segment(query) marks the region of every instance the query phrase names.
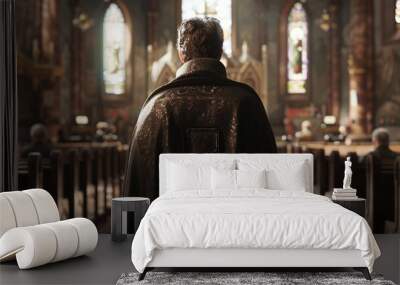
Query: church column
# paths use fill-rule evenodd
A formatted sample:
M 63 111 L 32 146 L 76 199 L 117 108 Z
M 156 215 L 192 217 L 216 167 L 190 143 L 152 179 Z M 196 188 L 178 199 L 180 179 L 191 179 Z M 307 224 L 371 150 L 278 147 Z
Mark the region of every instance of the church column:
M 82 52 L 83 54 L 82 46 L 82 42 L 84 39 L 82 38 L 81 31 L 79 25 L 75 25 L 72 27 L 71 38 L 71 53 L 72 57 L 71 68 L 72 71 L 71 76 L 72 96 L 71 101 L 71 114 L 75 115 L 82 111 L 82 83 L 81 81 L 83 76 L 81 62 L 82 64 Z M 71 2 L 71 10 L 73 14 L 73 19 L 79 19 L 81 8 L 79 2 L 75 0 Z
M 156 28 L 158 13 L 157 4 L 154 0 L 150 0 L 148 3 L 147 20 L 148 29 L 147 38 L 148 44 L 153 46 L 154 47 L 156 41 L 155 37 L 156 35 L 155 26 Z
M 156 28 L 158 13 L 157 4 L 155 0 L 151 0 L 147 2 L 147 40 L 146 52 L 147 54 L 147 60 L 146 64 L 147 72 L 147 82 L 146 84 L 147 88 L 147 92 L 149 93 L 155 88 L 152 84 L 151 77 L 151 68 L 155 58 L 154 58 L 157 46 L 157 42 L 155 38 L 156 36 Z M 143 99 L 145 100 L 145 96 Z
M 373 67 L 372 63 L 373 57 L 373 23 L 372 0 L 351 0 L 350 9 L 351 13 L 349 37 L 350 41 L 349 62 L 349 79 L 350 83 L 349 110 L 349 118 L 352 122 L 352 131 L 355 136 L 363 136 L 369 134 L 372 130 L 372 115 L 373 77 Z
M 339 122 L 340 112 L 340 48 L 340 34 L 338 24 L 338 16 L 340 4 L 337 0 L 331 0 L 329 4 L 328 10 L 329 20 L 329 39 L 330 43 L 329 48 L 330 75 L 330 92 L 328 108 L 328 113 L 335 116 Z

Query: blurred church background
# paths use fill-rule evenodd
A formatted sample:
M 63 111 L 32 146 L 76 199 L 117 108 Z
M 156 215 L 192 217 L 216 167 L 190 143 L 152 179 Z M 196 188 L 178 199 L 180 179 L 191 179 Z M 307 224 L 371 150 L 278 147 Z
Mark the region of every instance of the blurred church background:
M 53 193 L 65 217 L 83 215 L 102 222 L 110 206 L 110 197 L 119 196 L 128 142 L 142 104 L 150 91 L 174 78 L 176 70 L 180 65 L 175 47 L 177 25 L 185 18 L 208 15 L 218 18 L 223 26 L 225 37 L 223 61 L 230 78 L 249 84 L 257 91 L 268 112 L 281 152 L 312 152 L 315 156 L 315 192 L 328 196 L 333 188 L 341 186 L 345 157 L 350 155 L 353 161 L 354 185 L 361 197 L 367 197 L 368 220 L 376 232 L 400 231 L 400 216 L 399 161 L 366 155 L 375 148 L 371 141 L 371 134 L 377 127 L 385 127 L 390 133 L 392 150 L 400 153 L 400 0 L 100 0 L 16 0 L 18 90 L 19 188 L 42 186 Z

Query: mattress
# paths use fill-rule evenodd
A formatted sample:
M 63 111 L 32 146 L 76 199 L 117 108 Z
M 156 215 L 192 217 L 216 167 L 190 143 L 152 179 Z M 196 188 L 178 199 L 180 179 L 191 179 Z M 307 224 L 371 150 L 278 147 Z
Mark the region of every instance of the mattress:
M 372 271 L 374 261 L 380 254 L 379 249 L 368 225 L 364 218 L 332 202 L 329 198 L 307 192 L 258 189 L 248 189 L 237 191 L 222 191 L 218 193 L 210 193 L 195 191 L 183 191 L 166 193 L 154 201 L 143 219 L 134 238 L 132 245 L 132 261 L 137 271 L 142 272 L 153 258 L 156 250 L 177 248 L 182 249 L 219 249 L 223 248 L 240 249 L 308 249 L 359 250 L 367 267 Z

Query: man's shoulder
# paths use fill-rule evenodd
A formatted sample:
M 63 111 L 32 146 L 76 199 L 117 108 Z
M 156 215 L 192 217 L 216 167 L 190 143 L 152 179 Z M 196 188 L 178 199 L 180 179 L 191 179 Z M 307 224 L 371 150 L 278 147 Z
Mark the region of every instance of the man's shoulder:
M 169 95 L 171 95 L 174 93 L 173 90 L 164 90 L 156 93 L 152 92 L 146 99 L 143 105 L 142 110 L 153 110 L 154 108 L 159 109 L 167 106 L 167 102 L 173 97 Z
M 395 152 L 389 148 L 390 157 L 394 159 L 396 159 L 399 155 L 399 153 Z
M 232 85 L 230 85 L 234 88 L 237 88 L 243 91 L 243 94 L 251 97 L 256 96 L 258 97 L 258 95 L 256 91 L 249 85 L 248 84 L 228 79 Z
M 371 155 L 377 158 L 378 159 L 395 159 L 399 154 L 391 150 L 390 148 L 382 150 L 383 149 L 376 148 L 376 149 L 368 153 L 368 155 Z
M 247 98 L 251 98 L 254 97 L 259 98 L 255 90 L 250 86 L 244 83 L 225 78 L 219 78 L 221 79 L 205 80 L 174 80 L 154 90 L 148 97 L 147 101 L 154 98 L 161 99 L 182 93 L 190 93 L 190 91 L 194 91 L 197 89 L 203 89 L 208 87 L 216 87 L 220 90 L 226 90 L 228 95 L 233 94 Z M 235 91 L 237 92 L 230 92 Z

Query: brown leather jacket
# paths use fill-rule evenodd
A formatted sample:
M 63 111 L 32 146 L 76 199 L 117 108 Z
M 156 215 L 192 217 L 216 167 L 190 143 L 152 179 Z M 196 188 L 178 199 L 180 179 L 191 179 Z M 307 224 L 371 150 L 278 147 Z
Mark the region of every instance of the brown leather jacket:
M 247 85 L 227 79 L 224 66 L 217 60 L 205 58 L 188 61 L 178 70 L 176 79 L 154 91 L 146 100 L 139 115 L 130 145 L 123 190 L 125 196 L 142 196 L 154 199 L 158 197 L 158 161 L 160 153 L 275 153 L 277 149 L 275 139 L 266 113 L 263 104 L 253 89 Z

